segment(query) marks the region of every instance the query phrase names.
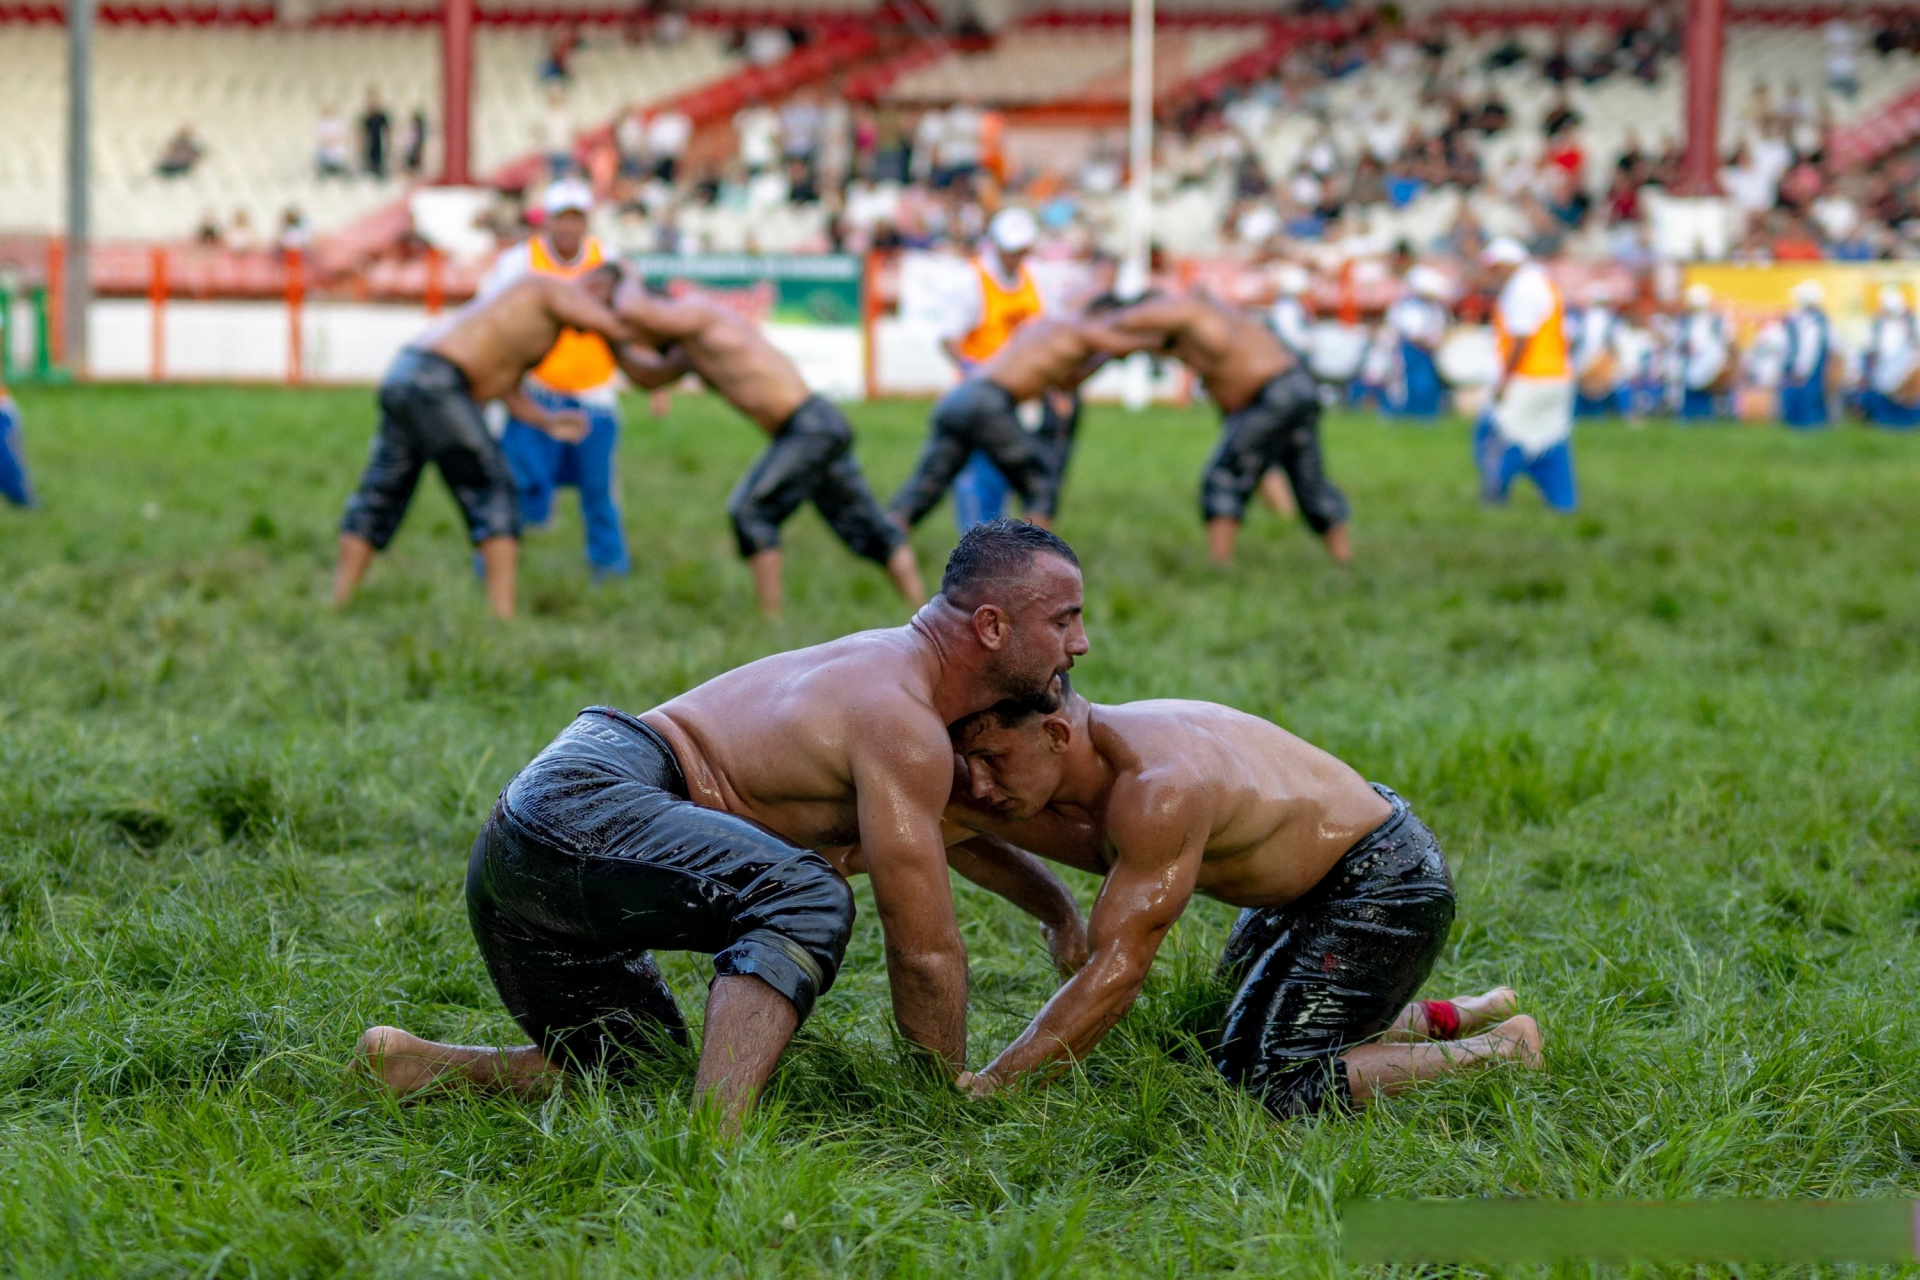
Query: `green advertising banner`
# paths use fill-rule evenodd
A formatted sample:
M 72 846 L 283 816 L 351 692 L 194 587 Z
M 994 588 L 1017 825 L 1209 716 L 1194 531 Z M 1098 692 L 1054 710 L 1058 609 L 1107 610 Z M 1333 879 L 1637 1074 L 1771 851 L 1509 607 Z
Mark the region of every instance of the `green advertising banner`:
M 716 296 L 759 323 L 858 328 L 862 319 L 863 260 L 851 255 L 759 255 L 737 254 L 689 255 L 650 254 L 633 256 L 627 260 L 649 283 L 659 284 L 675 295 L 694 292 Z

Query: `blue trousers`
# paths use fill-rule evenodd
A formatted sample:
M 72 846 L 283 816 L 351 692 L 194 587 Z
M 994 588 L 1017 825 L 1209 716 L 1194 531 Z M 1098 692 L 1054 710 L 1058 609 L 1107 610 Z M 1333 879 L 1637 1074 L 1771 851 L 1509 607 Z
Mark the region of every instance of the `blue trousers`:
M 1787 383 L 1782 385 L 1779 392 L 1779 407 L 1781 418 L 1787 426 L 1800 429 L 1823 427 L 1830 421 L 1823 367 L 1813 380 L 1803 384 Z
M 1724 402 L 1725 398 L 1703 389 L 1686 388 L 1683 393 L 1679 416 L 1682 420 L 1693 421 L 1712 420 L 1731 417 L 1730 409 Z
M 1476 424 L 1473 443 L 1482 483 L 1482 500 L 1492 503 L 1506 503 L 1513 480 L 1524 474 L 1533 479 L 1549 509 L 1569 513 L 1577 507 L 1577 493 L 1574 475 L 1570 440 L 1552 445 L 1537 456 L 1529 457 L 1523 449 L 1501 437 L 1494 428 L 1490 414 L 1483 414 Z
M 1010 489 L 1008 482 L 986 453 L 976 450 L 956 477 L 951 489 L 957 530 L 963 533 L 971 527 L 999 518 L 1005 514 L 1007 500 Z
M 1629 410 L 1626 387 L 1620 387 L 1602 398 L 1589 397 L 1583 392 L 1576 391 L 1575 404 L 1575 418 L 1625 416 Z
M 34 498 L 25 463 L 18 410 L 9 398 L 0 395 L 0 498 L 15 506 L 25 507 L 33 504 Z
M 510 419 L 501 442 L 516 482 L 522 519 L 529 524 L 543 524 L 551 517 L 554 490 L 570 484 L 578 490 L 585 531 L 587 561 L 596 576 L 628 573 L 631 566 L 616 490 L 615 459 L 619 435 L 618 414 L 609 406 L 583 402 L 572 397 L 530 387 L 531 396 L 546 410 L 584 412 L 590 423 L 589 435 L 577 444 L 564 443 L 535 428 Z
M 1389 403 L 1385 406 L 1393 417 L 1432 419 L 1438 417 L 1443 407 L 1445 391 L 1434 357 L 1424 347 L 1403 340 L 1400 345 L 1404 384 L 1404 397 L 1396 403 Z
M 1900 429 L 1911 429 L 1920 427 L 1920 405 L 1910 406 L 1900 404 L 1882 393 L 1870 390 L 1862 396 L 1862 404 L 1869 421 L 1879 426 Z

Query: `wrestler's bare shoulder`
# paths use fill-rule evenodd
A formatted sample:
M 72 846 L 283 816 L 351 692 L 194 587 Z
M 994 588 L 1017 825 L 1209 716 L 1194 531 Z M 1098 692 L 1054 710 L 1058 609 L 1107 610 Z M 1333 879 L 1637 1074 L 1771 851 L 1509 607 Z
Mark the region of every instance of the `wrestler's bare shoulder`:
M 1193 772 L 1212 773 L 1219 752 L 1240 756 L 1249 750 L 1283 750 L 1308 744 L 1268 720 L 1217 703 L 1176 699 L 1154 699 L 1114 705 L 1102 705 L 1095 708 L 1096 736 L 1110 759 L 1132 771 L 1179 776 Z
M 925 645 L 910 628 L 900 627 L 856 633 L 817 645 L 771 655 L 721 674 L 654 709 L 670 717 L 697 712 L 714 703 L 733 705 L 743 698 L 752 698 L 768 709 L 791 697 L 802 697 L 819 712 L 894 704 L 931 706 L 932 665 Z

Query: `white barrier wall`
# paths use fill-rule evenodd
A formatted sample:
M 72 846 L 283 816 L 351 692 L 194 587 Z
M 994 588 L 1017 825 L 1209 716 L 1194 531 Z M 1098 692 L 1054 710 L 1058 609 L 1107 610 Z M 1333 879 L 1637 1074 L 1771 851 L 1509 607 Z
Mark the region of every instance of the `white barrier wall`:
M 287 381 L 291 370 L 292 330 L 285 303 L 170 301 L 163 306 L 161 381 Z M 301 307 L 301 380 L 309 383 L 375 384 L 400 349 L 426 329 L 430 318 L 419 306 L 315 302 Z M 93 302 L 88 313 L 89 376 L 104 381 L 147 381 L 155 379 L 153 307 L 144 299 L 110 299 Z M 812 389 L 832 399 L 855 400 L 865 395 L 865 343 L 859 328 L 770 324 L 764 330 L 772 343 L 794 359 Z

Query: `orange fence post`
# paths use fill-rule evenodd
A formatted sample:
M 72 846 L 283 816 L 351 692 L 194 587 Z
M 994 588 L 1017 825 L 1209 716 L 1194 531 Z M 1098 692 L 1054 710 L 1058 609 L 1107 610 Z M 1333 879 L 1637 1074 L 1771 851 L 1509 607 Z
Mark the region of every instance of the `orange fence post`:
M 1341 324 L 1351 326 L 1358 324 L 1360 317 L 1360 311 L 1352 261 L 1350 260 L 1341 264 L 1339 274 L 1340 296 L 1338 311 L 1338 318 Z
M 429 316 L 438 316 L 444 305 L 443 257 L 436 248 L 429 247 L 426 252 L 426 274 L 424 303 Z
M 66 245 L 63 238 L 55 237 L 49 243 L 47 263 L 48 334 L 52 361 L 56 366 L 65 364 L 66 331 L 65 320 L 66 293 L 65 286 Z
M 168 297 L 167 256 L 165 247 L 157 245 L 151 249 L 149 292 L 151 319 L 151 379 L 157 383 L 165 379 L 165 305 Z
M 289 317 L 287 381 L 289 385 L 299 385 L 303 380 L 303 350 L 302 307 L 304 299 L 303 257 L 297 248 L 287 248 L 284 255 L 285 271 L 285 290 L 284 295 Z
M 877 344 L 875 335 L 880 313 L 878 293 L 878 277 L 883 254 L 876 250 L 870 250 L 864 257 L 861 290 L 861 315 L 865 398 L 870 401 L 878 398 Z

